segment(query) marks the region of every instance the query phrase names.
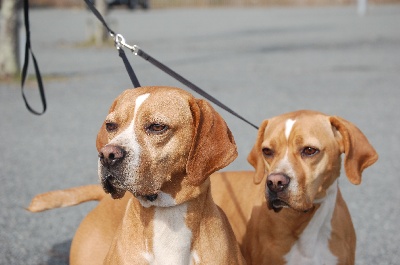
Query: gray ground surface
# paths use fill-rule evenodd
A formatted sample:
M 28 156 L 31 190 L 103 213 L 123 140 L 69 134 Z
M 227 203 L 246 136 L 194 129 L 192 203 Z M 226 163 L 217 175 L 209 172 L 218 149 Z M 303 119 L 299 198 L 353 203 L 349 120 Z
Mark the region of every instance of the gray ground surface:
M 352 186 L 343 174 L 341 178 L 341 187 L 351 212 L 358 237 L 357 264 L 400 264 L 399 244 L 400 192 L 399 164 L 400 130 L 399 116 L 400 88 L 400 5 L 388 6 L 371 6 L 367 17 L 357 17 L 355 7 L 303 8 L 276 8 L 186 9 L 138 11 L 114 10 L 108 15 L 113 28 L 124 35 L 129 43 L 140 45 L 144 50 L 194 82 L 256 124 L 269 117 L 297 109 L 312 109 L 341 116 L 355 123 L 365 133 L 380 155 L 379 162 L 365 171 L 361 186 Z M 49 108 L 43 117 L 34 116 L 25 109 L 18 84 L 1 84 L 0 95 L 0 180 L 0 264 L 67 264 L 70 242 L 78 225 L 94 203 L 36 214 L 27 213 L 24 209 L 35 194 L 51 190 L 97 182 L 97 153 L 95 147 L 95 136 L 113 99 L 131 84 L 116 50 L 111 47 L 102 48 L 84 47 L 78 45 L 85 41 L 92 15 L 86 10 L 57 10 L 48 9 L 31 11 L 32 44 L 44 76 Z M 231 170 L 250 170 L 246 157 L 255 140 L 256 130 L 220 110 L 234 134 L 241 155 L 226 169 Z M 128 55 L 143 85 L 160 85 L 183 86 L 140 58 Z M 34 83 L 27 86 L 27 93 L 33 105 L 39 108 L 38 95 Z

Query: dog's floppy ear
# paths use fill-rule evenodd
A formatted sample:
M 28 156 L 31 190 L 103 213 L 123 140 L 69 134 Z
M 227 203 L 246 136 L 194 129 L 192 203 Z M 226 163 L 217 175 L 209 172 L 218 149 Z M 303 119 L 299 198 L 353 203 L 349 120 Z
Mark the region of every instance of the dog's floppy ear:
M 207 101 L 198 99 L 193 99 L 189 101 L 194 123 L 194 136 L 186 167 L 189 182 L 193 185 L 197 186 L 204 182 L 212 173 L 230 164 L 237 156 L 236 145 L 232 134 L 222 117 L 215 111 Z
M 340 145 L 342 150 L 341 151 L 345 153 L 344 166 L 347 176 L 351 183 L 356 184 L 361 184 L 361 177 L 363 170 L 371 165 L 377 161 L 378 155 L 375 150 L 369 142 L 365 135 L 353 124 L 340 117 L 334 116 L 330 118 L 331 124 L 340 132 L 341 136 L 339 140 Z
M 264 176 L 265 172 L 265 166 L 262 151 L 261 145 L 263 141 L 264 137 L 264 133 L 265 129 L 268 124 L 268 120 L 264 120 L 258 130 L 258 132 L 256 142 L 252 149 L 247 158 L 248 162 L 255 168 L 255 174 L 253 180 L 255 184 L 259 184 L 262 180 Z

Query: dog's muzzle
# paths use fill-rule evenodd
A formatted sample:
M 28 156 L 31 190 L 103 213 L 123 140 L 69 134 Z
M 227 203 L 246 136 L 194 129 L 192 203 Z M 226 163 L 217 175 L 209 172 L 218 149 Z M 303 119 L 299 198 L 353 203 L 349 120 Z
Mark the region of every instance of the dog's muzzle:
M 119 199 L 123 197 L 126 191 L 122 189 L 117 188 L 115 185 L 115 178 L 111 175 L 106 175 L 105 177 L 101 177 L 101 183 L 103 188 L 105 192 L 110 194 L 111 195 L 113 199 Z
M 125 150 L 118 146 L 112 145 L 105 145 L 100 151 L 98 155 L 100 163 L 101 163 L 102 171 L 100 178 L 101 179 L 101 183 L 105 192 L 110 194 L 114 199 L 118 199 L 123 197 L 125 193 L 125 190 L 118 188 L 118 181 L 113 173 L 117 165 L 124 159 L 125 155 Z
M 279 212 L 283 207 L 290 207 L 286 200 L 288 196 L 287 189 L 290 183 L 290 178 L 286 174 L 280 173 L 273 173 L 267 176 L 266 187 L 266 192 L 265 196 L 268 203 L 269 208 L 273 209 L 275 212 Z

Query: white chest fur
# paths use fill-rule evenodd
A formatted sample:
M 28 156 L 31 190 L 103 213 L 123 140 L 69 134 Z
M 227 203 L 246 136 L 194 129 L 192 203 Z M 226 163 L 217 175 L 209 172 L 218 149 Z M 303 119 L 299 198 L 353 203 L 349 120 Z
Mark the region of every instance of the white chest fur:
M 191 255 L 191 247 L 192 233 L 186 225 L 185 220 L 187 213 L 187 204 L 183 202 L 183 204 L 171 207 L 156 207 L 154 219 L 154 227 L 153 246 L 152 253 L 146 253 L 144 257 L 148 260 L 149 264 L 168 264 L 185 265 L 190 264 L 192 258 Z
M 325 198 L 309 223 L 301 235 L 299 239 L 292 247 L 288 254 L 285 255 L 286 262 L 290 265 L 294 264 L 315 265 L 332 265 L 337 264 L 337 257 L 332 254 L 329 248 L 329 241 L 332 229 L 331 222 L 336 201 L 338 186 L 338 182 L 336 181 L 329 187 Z

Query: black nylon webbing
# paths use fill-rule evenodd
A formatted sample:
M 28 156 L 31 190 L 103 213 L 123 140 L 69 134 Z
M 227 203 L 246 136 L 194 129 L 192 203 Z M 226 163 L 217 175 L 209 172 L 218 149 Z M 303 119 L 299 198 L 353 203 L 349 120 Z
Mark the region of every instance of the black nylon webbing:
M 24 21 L 26 33 L 26 37 L 25 52 L 23 68 L 21 74 L 21 91 L 23 99 L 28 110 L 32 113 L 36 115 L 41 115 L 45 113 L 47 106 L 44 88 L 39 68 L 38 64 L 31 47 L 30 33 L 29 16 L 29 0 L 24 0 Z M 41 100 L 43 109 L 42 111 L 37 111 L 32 108 L 29 104 L 24 92 L 24 88 L 25 82 L 27 76 L 27 72 L 29 64 L 29 53 L 32 57 L 35 71 L 36 78 L 38 85 Z
M 255 128 L 258 129 L 258 127 L 247 120 L 228 107 L 212 96 L 185 78 L 174 71 L 170 68 L 149 55 L 142 50 L 138 48 L 137 55 L 141 57 L 155 66 L 169 75 L 190 88 L 194 91 L 223 109 L 243 121 Z
M 248 124 L 257 129 L 259 128 L 238 114 L 215 98 L 206 92 L 202 89 L 191 82 L 151 56 L 140 49 L 136 47 L 135 53 L 161 70 L 177 80 L 205 98 Z M 135 87 L 140 86 L 136 76 L 126 57 L 124 52 L 122 50 L 123 46 L 117 46 L 119 54 L 123 61 L 127 70 L 131 80 Z M 93 13 L 105 27 L 114 38 L 116 36 L 115 32 L 111 30 L 100 13 L 98 11 L 90 0 L 84 0 L 89 8 Z
M 140 87 L 140 84 L 136 75 L 127 58 L 124 51 L 123 51 L 122 47 L 118 49 L 119 53 L 119 55 L 123 61 L 124 64 L 130 78 L 132 83 L 133 84 L 135 88 Z

